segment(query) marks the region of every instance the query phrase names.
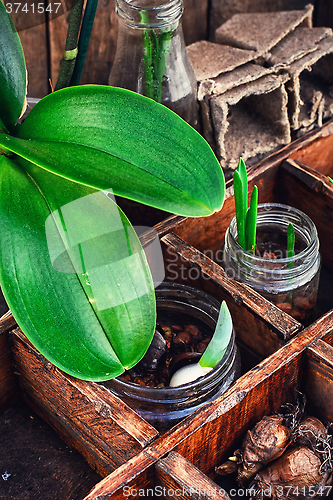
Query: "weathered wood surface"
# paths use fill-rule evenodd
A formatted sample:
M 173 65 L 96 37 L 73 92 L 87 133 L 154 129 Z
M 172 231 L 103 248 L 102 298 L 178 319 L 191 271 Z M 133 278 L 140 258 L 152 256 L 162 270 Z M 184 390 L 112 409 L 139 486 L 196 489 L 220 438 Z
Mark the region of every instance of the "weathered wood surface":
M 206 500 L 210 499 L 215 500 L 228 500 L 231 498 L 221 489 L 216 487 L 216 483 L 211 480 L 190 462 L 177 453 L 171 452 L 168 456 L 158 461 L 155 468 L 156 481 L 155 485 L 157 494 L 163 494 L 162 498 L 178 499 L 183 500 L 187 499 L 200 500 Z
M 333 313 L 329 313 L 291 340 L 277 352 L 267 358 L 238 380 L 226 393 L 216 400 L 203 406 L 200 410 L 189 416 L 146 448 L 138 455 L 105 478 L 95 486 L 85 500 L 105 500 L 111 498 L 121 499 L 125 488 L 150 488 L 154 485 L 153 476 L 157 462 L 171 452 L 177 452 L 210 478 L 215 478 L 215 467 L 224 461 L 238 447 L 248 428 L 252 427 L 262 416 L 277 412 L 282 404 L 294 401 L 296 389 L 302 389 L 308 395 L 311 406 L 319 414 L 329 414 L 330 402 L 320 401 L 315 392 L 307 393 L 307 356 L 307 347 L 333 329 Z M 313 364 L 313 373 L 319 373 L 319 364 Z M 321 403 L 327 404 L 322 409 Z M 333 379 L 330 385 L 333 390 Z M 329 417 L 333 419 L 332 412 Z
M 7 10 L 12 10 L 11 17 L 19 34 L 24 51 L 28 74 L 28 95 L 31 97 L 42 97 L 51 91 L 48 82 L 48 57 L 47 48 L 48 44 L 46 22 L 46 13 L 42 12 L 38 13 L 38 3 L 32 3 L 34 6 L 34 11 L 32 11 L 31 1 L 27 5 L 27 12 L 20 10 L 24 7 L 24 3 L 4 2 L 5 6 L 8 3 Z
M 282 196 L 282 201 L 301 210 L 311 218 L 317 228 L 320 244 L 320 251 L 323 262 L 327 268 L 333 269 L 332 227 L 333 213 L 333 184 L 321 173 L 313 171 L 303 164 L 298 163 L 293 160 L 288 160 L 281 164 L 281 175 L 280 179 Z
M 19 374 L 20 386 L 26 400 L 43 419 L 53 426 L 66 442 L 84 456 L 87 462 L 101 475 L 105 475 L 138 453 L 159 435 L 157 431 L 119 399 L 114 396 L 101 385 L 78 380 L 66 375 L 49 362 L 32 346 L 18 328 L 12 331 L 13 352 L 16 370 Z
M 48 425 L 33 411 L 20 401 L 0 414 L 0 465 L 1 477 L 0 498 L 4 500 L 14 499 L 19 500 L 81 500 L 101 478 L 88 465 L 81 456 L 71 450 L 61 439 L 52 428 Z
M 307 351 L 305 379 L 305 384 L 307 391 L 308 398 L 312 404 L 314 404 L 318 413 L 318 417 L 324 420 L 326 424 L 333 421 L 333 347 L 319 339 L 311 345 Z
M 317 171 L 325 175 L 333 175 L 333 121 L 331 120 L 322 128 L 322 133 L 315 140 L 310 142 L 291 154 L 289 158 L 297 160 L 303 163 Z
M 1 412 L 7 409 L 19 399 L 19 390 L 17 378 L 14 373 L 14 366 L 8 336 L 8 331 L 0 331 L 0 412 Z

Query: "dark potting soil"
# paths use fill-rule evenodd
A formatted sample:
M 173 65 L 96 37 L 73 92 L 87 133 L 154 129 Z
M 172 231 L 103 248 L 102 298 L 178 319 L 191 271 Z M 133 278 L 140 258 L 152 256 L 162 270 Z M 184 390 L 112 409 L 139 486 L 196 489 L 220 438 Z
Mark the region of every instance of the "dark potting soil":
M 53 429 L 28 407 L 20 401 L 0 415 L 0 500 L 82 500 L 98 481 L 102 478 L 94 472 L 79 454 L 69 449 Z
M 153 387 L 167 387 L 174 372 L 182 366 L 197 362 L 209 343 L 213 332 L 208 332 L 192 324 L 183 325 L 177 324 L 158 324 L 151 344 L 143 359 L 132 369 L 119 376 L 122 380 L 144 386 Z

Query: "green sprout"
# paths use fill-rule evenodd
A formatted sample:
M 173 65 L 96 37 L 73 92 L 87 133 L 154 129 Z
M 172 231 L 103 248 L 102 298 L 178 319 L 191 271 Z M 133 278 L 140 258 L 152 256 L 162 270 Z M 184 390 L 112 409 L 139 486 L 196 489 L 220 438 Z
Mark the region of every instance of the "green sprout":
M 234 193 L 238 239 L 239 245 L 246 251 L 254 254 L 255 250 L 256 242 L 257 211 L 258 201 L 258 189 L 256 185 L 253 188 L 251 196 L 249 209 L 247 206 L 248 190 L 248 181 L 246 167 L 242 158 L 240 158 L 238 168 L 234 173 Z M 295 235 L 293 224 L 290 223 L 287 230 L 287 257 L 291 257 L 294 255 Z M 289 262 L 288 267 L 293 267 L 293 262 Z
M 233 324 L 230 312 L 225 301 L 223 301 L 220 308 L 219 314 L 214 333 L 206 349 L 200 358 L 198 362 L 190 365 L 184 366 L 175 372 L 171 379 L 170 384 L 171 387 L 176 387 L 193 381 L 200 377 L 205 375 L 217 366 L 224 356 L 230 341 L 233 329 Z
M 256 236 L 257 211 L 258 199 L 258 189 L 256 185 L 254 187 L 251 194 L 250 207 L 247 207 L 248 189 L 248 182 L 246 168 L 245 164 L 242 158 L 239 161 L 238 169 L 234 172 L 234 193 L 238 239 L 239 245 L 246 251 L 253 253 L 255 252 Z

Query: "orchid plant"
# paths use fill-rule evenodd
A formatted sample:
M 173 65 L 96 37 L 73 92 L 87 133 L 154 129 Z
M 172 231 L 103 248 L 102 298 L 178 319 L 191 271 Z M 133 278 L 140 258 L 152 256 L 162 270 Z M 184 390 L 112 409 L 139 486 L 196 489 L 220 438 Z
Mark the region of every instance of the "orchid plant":
M 147 350 L 155 331 L 156 313 L 154 285 L 145 253 L 135 232 L 125 214 L 115 204 L 111 193 L 176 214 L 194 217 L 206 216 L 221 208 L 224 200 L 225 182 L 221 167 L 207 142 L 193 129 L 172 111 L 148 98 L 127 90 L 97 85 L 85 85 L 60 89 L 41 99 L 21 124 L 18 120 L 25 108 L 27 79 L 24 56 L 19 37 L 4 5 L 0 2 L 0 208 L 1 231 L 0 252 L 0 284 L 10 310 L 26 336 L 47 359 L 66 372 L 81 379 L 100 381 L 115 377 L 138 362 Z

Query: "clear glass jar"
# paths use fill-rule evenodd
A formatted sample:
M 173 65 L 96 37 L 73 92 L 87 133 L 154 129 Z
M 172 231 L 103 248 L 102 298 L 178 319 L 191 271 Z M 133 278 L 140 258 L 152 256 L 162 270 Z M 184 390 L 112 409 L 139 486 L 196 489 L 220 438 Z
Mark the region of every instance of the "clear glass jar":
M 214 399 L 223 394 L 240 375 L 240 358 L 238 349 L 235 342 L 235 334 L 233 330 L 232 336 L 223 359 L 215 368 L 206 375 L 190 383 L 175 388 L 165 387 L 161 388 L 141 386 L 117 378 L 103 383 L 107 387 L 156 428 L 159 432 L 164 432 L 205 403 Z M 157 309 L 157 323 L 168 324 L 195 324 L 200 329 L 213 333 L 220 309 L 220 305 L 214 298 L 199 290 L 175 283 L 164 283 L 156 289 Z
M 223 266 L 228 276 L 251 287 L 278 306 L 282 310 L 307 326 L 312 319 L 317 297 L 321 262 L 318 235 L 315 225 L 307 215 L 295 208 L 285 205 L 273 203 L 267 203 L 258 205 L 256 254 L 252 254 L 243 250 L 238 243 L 236 217 L 231 222 L 225 236 L 225 242 L 223 254 Z M 295 252 L 293 257 L 287 257 L 287 228 L 290 222 L 294 225 L 295 235 Z
M 118 31 L 115 57 L 109 78 L 109 85 L 128 89 L 149 97 L 173 110 L 192 126 L 197 128 L 198 117 L 197 92 L 197 83 L 194 71 L 187 54 L 180 21 L 183 11 L 183 0 L 116 0 L 116 11 L 118 18 Z

